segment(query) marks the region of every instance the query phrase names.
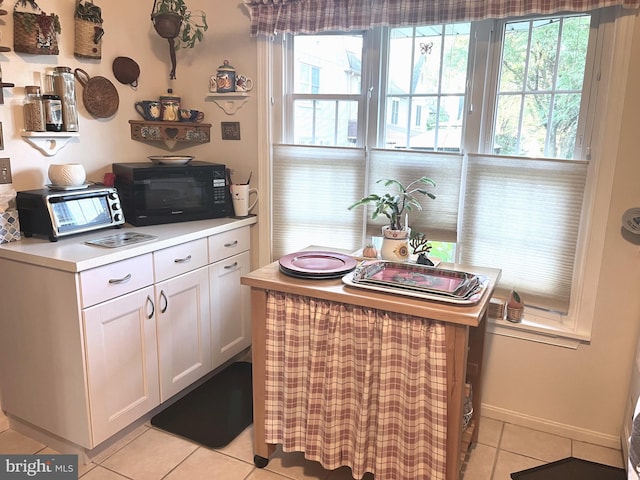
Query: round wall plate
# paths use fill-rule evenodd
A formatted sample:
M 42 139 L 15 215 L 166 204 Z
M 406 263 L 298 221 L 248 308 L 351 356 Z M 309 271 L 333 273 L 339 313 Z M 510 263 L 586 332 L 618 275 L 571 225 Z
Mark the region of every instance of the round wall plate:
M 640 208 L 631 208 L 624 212 L 622 219 L 622 225 L 624 229 L 636 235 L 640 235 Z

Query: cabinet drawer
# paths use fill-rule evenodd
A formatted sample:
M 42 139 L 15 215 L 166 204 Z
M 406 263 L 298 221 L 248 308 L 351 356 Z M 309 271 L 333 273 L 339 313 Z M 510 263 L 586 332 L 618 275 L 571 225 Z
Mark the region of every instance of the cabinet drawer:
M 249 250 L 250 246 L 250 228 L 247 226 L 210 236 L 208 240 L 209 242 L 209 263 L 213 263 L 220 260 Z
M 160 282 L 203 266 L 207 265 L 207 242 L 205 238 L 201 239 L 160 250 L 153 253 L 153 259 L 155 275 L 155 281 Z
M 80 277 L 81 295 L 83 308 L 123 295 L 153 284 L 153 266 L 152 253 L 143 255 L 104 266 L 81 272 Z

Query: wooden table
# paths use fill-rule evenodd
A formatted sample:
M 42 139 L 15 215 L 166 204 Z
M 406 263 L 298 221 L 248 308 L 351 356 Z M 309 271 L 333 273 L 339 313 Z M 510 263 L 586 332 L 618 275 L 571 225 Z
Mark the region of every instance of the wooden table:
M 254 463 L 261 468 L 267 465 L 269 457 L 275 451 L 275 445 L 265 443 L 265 336 L 267 291 L 273 291 L 404 314 L 445 322 L 447 376 L 447 409 L 446 480 L 458 479 L 462 462 L 469 446 L 477 441 L 478 432 L 477 423 L 480 413 L 482 393 L 481 388 L 482 363 L 487 312 L 489 301 L 501 274 L 501 270 L 448 264 L 442 264 L 441 268 L 454 269 L 487 276 L 489 284 L 481 300 L 477 304 L 465 306 L 434 302 L 405 296 L 382 293 L 343 285 L 341 279 L 329 280 L 311 280 L 294 278 L 280 273 L 278 261 L 243 276 L 240 283 L 251 287 L 252 329 L 254 434 Z M 465 382 L 472 383 L 474 416 L 469 426 L 463 433 L 462 425 Z

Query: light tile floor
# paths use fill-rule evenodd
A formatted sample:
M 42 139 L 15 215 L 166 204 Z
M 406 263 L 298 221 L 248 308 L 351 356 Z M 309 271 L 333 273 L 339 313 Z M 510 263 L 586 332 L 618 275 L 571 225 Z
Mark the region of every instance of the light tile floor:
M 252 440 L 252 427 L 248 428 L 228 446 L 219 450 L 211 450 L 167 433 L 145 424 L 100 454 L 91 464 L 80 467 L 79 475 L 82 480 L 300 480 L 351 480 L 350 470 L 346 468 L 330 471 L 323 469 L 318 463 L 305 460 L 302 454 L 284 453 L 278 450 L 265 469 L 258 469 L 253 465 Z M 510 480 L 510 473 L 571 456 L 620 467 L 624 464 L 620 450 L 602 447 L 573 440 L 486 418 L 480 418 L 480 440 L 463 466 L 463 480 Z M 17 454 L 54 453 L 50 448 L 10 429 L 6 418 L 0 411 L 0 454 Z M 364 479 L 372 480 L 374 476 L 367 474 Z

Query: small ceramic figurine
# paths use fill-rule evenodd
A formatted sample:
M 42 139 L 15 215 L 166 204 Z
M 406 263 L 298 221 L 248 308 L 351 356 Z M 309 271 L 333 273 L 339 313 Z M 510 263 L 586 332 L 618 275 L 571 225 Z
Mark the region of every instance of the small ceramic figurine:
M 370 258 L 377 258 L 378 252 L 374 245 L 371 242 L 364 247 L 363 252 L 363 257 Z

